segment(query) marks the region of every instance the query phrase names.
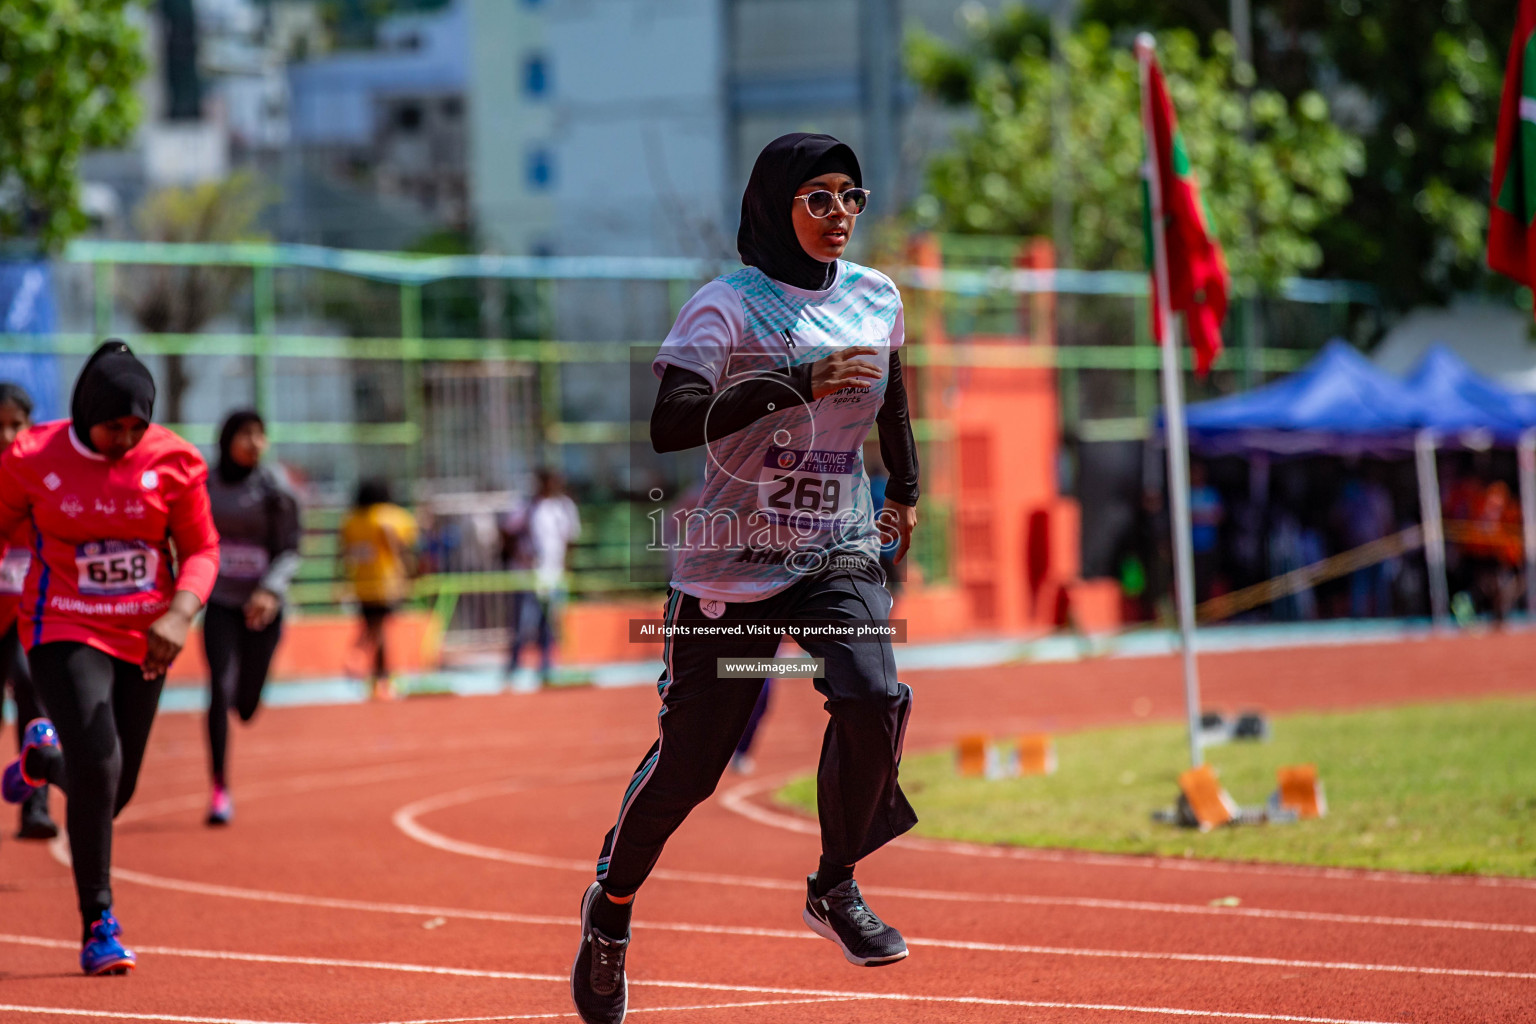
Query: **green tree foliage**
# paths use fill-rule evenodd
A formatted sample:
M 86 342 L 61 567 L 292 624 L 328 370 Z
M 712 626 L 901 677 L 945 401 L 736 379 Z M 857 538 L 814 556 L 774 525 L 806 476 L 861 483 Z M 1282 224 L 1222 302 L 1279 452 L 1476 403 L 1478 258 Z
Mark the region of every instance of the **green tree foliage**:
M 140 35 L 129 14 L 141 0 L 3 0 L 0 4 L 0 188 L 0 238 L 24 238 L 45 248 L 55 248 L 87 225 L 79 194 L 79 158 L 84 150 L 122 145 L 131 135 L 140 113 L 134 85 L 146 68 Z
M 1317 88 L 1334 100 L 1335 117 L 1363 138 L 1366 167 L 1343 214 L 1320 225 L 1316 235 L 1325 252 L 1324 273 L 1373 282 L 1388 303 L 1401 307 L 1443 300 L 1455 293 L 1491 281 L 1483 262 L 1494 138 L 1503 70 L 1518 5 L 1501 0 L 1252 0 L 1257 82 L 1291 98 Z M 1227 25 L 1229 0 L 1085 0 L 1084 14 L 1122 29 L 1187 27 L 1204 36 Z
M 1328 103 L 1314 90 L 1291 100 L 1272 90 L 1257 89 L 1251 95 L 1252 142 L 1244 134 L 1243 82 L 1250 69 L 1236 63 L 1231 37 L 1218 33 L 1205 54 L 1191 31 L 1172 31 L 1160 37 L 1160 57 L 1215 230 L 1236 277 L 1270 287 L 1284 277 L 1317 268 L 1324 258 L 1314 232 L 1350 200 L 1350 176 L 1362 167 L 1361 143 L 1330 120 Z M 999 16 L 974 20 L 971 44 L 960 49 L 921 35 L 908 40 L 908 68 L 927 92 L 949 102 L 968 102 L 976 121 L 929 164 L 926 191 L 914 208 L 919 220 L 940 230 L 979 234 L 1050 235 L 1057 176 L 1052 130 L 1052 71 L 1047 34 L 1027 13 L 1006 9 Z M 1067 165 L 1063 183 L 1072 208 L 1072 248 L 1076 265 L 1089 269 L 1139 269 L 1145 266 L 1140 165 L 1143 158 L 1138 71 L 1133 51 L 1105 26 L 1089 22 L 1063 39 L 1070 110 L 1063 146 Z

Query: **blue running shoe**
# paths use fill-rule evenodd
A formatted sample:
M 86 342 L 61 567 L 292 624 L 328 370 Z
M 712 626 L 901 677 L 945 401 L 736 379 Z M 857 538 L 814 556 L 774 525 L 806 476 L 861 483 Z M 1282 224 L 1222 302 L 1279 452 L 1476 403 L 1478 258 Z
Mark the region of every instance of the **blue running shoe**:
M 119 942 L 121 927 L 109 909 L 91 926 L 91 939 L 84 944 L 80 956 L 81 968 L 85 974 L 93 976 L 125 974 L 136 967 L 136 955 Z
M 21 749 L 18 756 L 6 766 L 0 778 L 0 795 L 7 803 L 20 804 L 46 783 L 47 779 L 33 779 L 26 774 L 25 765 L 28 754 L 34 748 L 58 747 L 59 743 L 53 724 L 47 718 L 38 718 L 29 723 L 23 734 Z

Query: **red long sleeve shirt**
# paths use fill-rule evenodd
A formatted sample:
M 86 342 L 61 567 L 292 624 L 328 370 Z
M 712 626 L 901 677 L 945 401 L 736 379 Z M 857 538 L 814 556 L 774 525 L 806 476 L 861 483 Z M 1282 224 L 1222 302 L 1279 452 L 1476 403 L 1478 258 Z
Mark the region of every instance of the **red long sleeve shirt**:
M 17 621 L 20 603 L 31 560 L 32 538 L 29 522 L 7 537 L 3 557 L 0 561 L 0 636 L 9 630 Z
M 8 537 L 30 524 L 32 555 L 20 601 L 19 626 L 24 647 L 59 641 L 79 641 L 129 663 L 142 663 L 146 652 L 145 630 L 168 609 L 176 590 L 188 590 L 206 602 L 218 572 L 218 542 L 205 485 L 208 468 L 197 449 L 161 426 L 151 424 L 140 443 L 115 463 L 88 449 L 73 435 L 69 421 L 56 421 L 23 433 L 0 460 L 0 536 Z

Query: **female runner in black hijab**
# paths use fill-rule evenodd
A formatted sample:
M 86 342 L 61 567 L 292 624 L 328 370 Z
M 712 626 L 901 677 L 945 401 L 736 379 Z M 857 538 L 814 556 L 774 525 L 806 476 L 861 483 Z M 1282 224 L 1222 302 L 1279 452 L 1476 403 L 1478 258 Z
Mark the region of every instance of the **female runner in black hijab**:
M 110 878 L 114 818 L 132 798 L 167 669 L 180 651 L 218 573 L 218 543 L 205 490 L 206 465 L 195 447 L 151 421 L 156 388 L 148 369 L 119 341 L 108 341 L 88 361 L 75 386 L 70 420 L 47 423 L 21 434 L 0 461 L 0 537 L 30 521 L 36 543 L 22 598 L 21 625 L 39 695 L 50 716 L 29 723 L 19 757 L 5 768 L 0 784 L 5 800 L 19 803 L 45 781 L 67 792 L 66 822 L 82 923 L 81 967 L 87 974 L 122 973 L 134 967 L 136 957 L 121 944 Z
M 205 612 L 203 634 L 210 671 L 210 699 L 207 724 L 212 788 L 206 822 L 213 827 L 231 823 L 234 805 L 227 785 L 226 764 L 230 710 L 248 724 L 258 709 L 272 659 L 281 638 L 283 605 L 288 588 L 299 566 L 300 524 L 298 502 L 281 473 L 261 462 L 268 446 L 264 420 L 255 410 L 239 410 L 228 415 L 219 436 L 219 458 L 207 484 L 213 518 L 220 537 L 220 570 Z
M 761 692 L 762 678 L 720 678 L 718 659 L 771 659 L 780 637 L 683 635 L 682 629 L 778 620 L 845 628 L 887 619 L 892 605 L 878 558 L 882 530 L 898 538 L 904 556 L 916 518 L 918 470 L 897 350 L 905 337 L 900 295 L 889 277 L 840 258 L 869 197 L 853 150 L 830 136 L 798 133 L 775 139 L 758 157 L 743 197 L 738 247 L 746 268 L 708 283 L 684 306 L 652 366 L 662 382 L 650 426 L 658 453 L 707 446 L 703 489 L 679 550 L 665 608 L 669 631 L 660 688 L 659 738 L 643 759 L 626 789 L 582 905 L 581 942 L 572 972 L 572 994 L 586 1024 L 619 1024 L 628 1009 L 624 967 L 633 897 L 651 871 L 670 835 L 719 782 Z M 853 879 L 854 864 L 915 824 L 916 817 L 896 781 L 911 690 L 897 678 L 889 640 L 856 643 L 802 634 L 796 639 L 826 669 L 815 684 L 830 715 L 817 780 L 823 856 L 808 879 L 803 921 L 861 967 L 894 963 L 908 955 L 902 936 L 867 907 Z M 875 423 L 891 478 L 877 528 L 861 448 Z

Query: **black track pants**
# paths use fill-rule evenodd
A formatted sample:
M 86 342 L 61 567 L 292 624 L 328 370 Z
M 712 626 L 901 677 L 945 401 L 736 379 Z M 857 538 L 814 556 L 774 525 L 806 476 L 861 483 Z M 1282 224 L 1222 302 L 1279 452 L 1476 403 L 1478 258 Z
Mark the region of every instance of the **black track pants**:
M 17 710 L 17 745 L 19 750 L 24 731 L 28 723 L 34 719 L 47 716 L 46 710 L 37 695 L 30 669 L 29 661 L 20 643 L 17 623 L 13 625 L 0 639 L 0 678 L 9 679 Z
M 210 697 L 207 724 L 212 779 L 222 785 L 225 780 L 229 711 L 233 708 L 243 722 L 249 722 L 260 706 L 261 695 L 282 630 L 282 615 L 277 616 L 265 629 L 252 630 L 247 627 L 243 610 L 211 604 L 206 607 L 203 626 L 204 645 L 210 669 Z
M 81 913 L 88 926 L 112 903 L 110 876 L 113 820 L 133 794 L 165 679 L 144 680 L 141 667 L 110 656 L 82 643 L 65 641 L 38 645 L 29 652 L 36 686 L 56 728 L 63 754 L 62 772 L 52 773 L 49 779 L 67 793 L 66 822 Z
M 716 658 L 773 658 L 780 639 L 778 635 L 757 639 L 683 639 L 668 641 L 664 653 L 666 667 L 658 685 L 663 705 L 658 718 L 660 736 L 637 768 L 623 796 L 617 822 L 606 838 L 596 875 L 610 894 L 621 897 L 636 892 L 654 866 L 665 843 L 694 807 L 713 793 L 763 690 L 763 679 L 719 679 Z M 912 691 L 897 680 L 890 642 L 851 643 L 837 640 L 806 640 L 802 645 L 812 657 L 825 659 L 825 677 L 814 681 L 829 713 L 818 773 L 818 801 L 824 858 L 834 863 L 852 864 L 912 827 L 918 819 L 898 785 L 897 774 Z M 871 560 L 802 580 L 764 601 L 728 604 L 717 622 L 798 619 L 811 622 L 886 620 L 892 605 L 877 563 Z M 695 598 L 672 590 L 665 605 L 667 623 L 708 622 Z

